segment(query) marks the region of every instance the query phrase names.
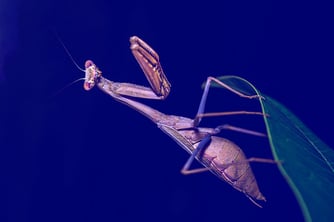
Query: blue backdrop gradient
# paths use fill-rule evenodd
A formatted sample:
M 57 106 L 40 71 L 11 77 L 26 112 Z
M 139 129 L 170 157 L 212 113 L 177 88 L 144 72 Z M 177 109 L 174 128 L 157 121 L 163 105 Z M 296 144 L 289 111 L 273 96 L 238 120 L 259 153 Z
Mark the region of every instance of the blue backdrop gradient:
M 238 75 L 250 81 L 262 92 L 285 104 L 321 138 L 330 146 L 334 146 L 333 133 L 332 81 L 334 54 L 332 26 L 334 17 L 330 5 L 323 1 L 311 3 L 303 1 L 205 1 L 187 3 L 180 1 L 108 1 L 104 0 L 88 1 L 17 1 L 15 7 L 10 7 L 11 20 L 6 17 L 8 24 L 18 24 L 1 31 L 1 35 L 14 37 L 4 38 L 11 50 L 6 56 L 1 52 L 2 66 L 0 88 L 1 107 L 0 114 L 1 151 L 4 165 L 1 170 L 4 206 L 1 210 L 1 221 L 233 221 L 303 221 L 295 198 L 275 165 L 251 164 L 262 192 L 268 198 L 262 209 L 257 208 L 242 194 L 209 173 L 187 176 L 180 175 L 180 170 L 188 157 L 187 153 L 143 116 L 114 100 L 96 88 L 87 93 L 79 82 L 54 95 L 57 91 L 75 79 L 82 78 L 84 74 L 77 69 L 57 39 L 57 34 L 82 68 L 86 59 L 94 60 L 106 78 L 116 81 L 149 85 L 129 49 L 129 37 L 135 35 L 143 39 L 157 51 L 166 74 L 172 84 L 172 92 L 166 101 L 141 101 L 165 113 L 193 117 L 196 113 L 202 91 L 200 87 L 207 76 Z M 258 110 L 257 102 L 241 99 L 223 90 L 210 90 L 207 111 Z M 247 156 L 271 157 L 267 140 L 231 132 L 223 132 L 221 136 L 231 139 L 243 148 Z M 215 118 L 203 121 L 201 125 L 211 127 L 225 123 L 260 131 L 264 130 L 262 118 L 251 116 Z

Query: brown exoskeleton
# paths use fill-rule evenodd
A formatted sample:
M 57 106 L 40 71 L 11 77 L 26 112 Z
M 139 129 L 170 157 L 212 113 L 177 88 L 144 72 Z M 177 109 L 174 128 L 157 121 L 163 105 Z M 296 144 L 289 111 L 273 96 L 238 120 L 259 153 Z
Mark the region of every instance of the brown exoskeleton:
M 202 117 L 241 114 L 247 114 L 264 115 L 259 112 L 253 112 L 243 111 L 216 113 L 204 113 L 204 109 L 210 85 L 212 81 L 242 97 L 252 99 L 263 99 L 257 95 L 249 96 L 233 89 L 216 78 L 208 77 L 204 91 L 197 114 L 194 119 L 172 115 L 167 115 L 139 102 L 133 100 L 127 97 L 145 98 L 150 99 L 165 99 L 168 95 L 170 91 L 170 85 L 164 73 L 160 64 L 158 55 L 151 47 L 138 37 L 135 36 L 130 38 L 132 53 L 140 65 L 145 75 L 151 86 L 151 88 L 129 83 L 123 83 L 113 82 L 103 77 L 102 73 L 92 61 L 88 60 L 85 64 L 85 73 L 86 73 L 84 86 L 85 90 L 90 90 L 96 85 L 103 91 L 118 101 L 130 107 L 139 112 L 154 122 L 160 129 L 174 140 L 191 155 L 181 171 L 184 174 L 188 174 L 201 172 L 209 170 L 218 177 L 228 183 L 233 187 L 243 193 L 256 205 L 262 207 L 255 201 L 259 200 L 262 201 L 266 200 L 260 191 L 250 166 L 249 162 L 257 162 L 276 163 L 272 159 L 254 158 L 247 159 L 242 150 L 234 143 L 224 138 L 216 136 L 223 129 L 228 129 L 259 136 L 267 136 L 263 134 L 253 131 L 227 125 L 221 125 L 215 128 L 208 128 L 198 127 Z M 205 167 L 198 169 L 190 169 L 191 164 L 195 158 Z

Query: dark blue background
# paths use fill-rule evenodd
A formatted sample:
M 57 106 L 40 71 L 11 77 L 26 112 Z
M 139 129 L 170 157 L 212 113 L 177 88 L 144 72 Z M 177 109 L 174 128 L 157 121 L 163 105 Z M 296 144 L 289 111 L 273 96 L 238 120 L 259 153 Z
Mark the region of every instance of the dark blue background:
M 263 209 L 258 209 L 241 194 L 209 173 L 187 176 L 180 175 L 179 171 L 189 156 L 147 119 L 125 106 L 116 102 L 96 88 L 89 92 L 84 91 L 80 82 L 54 95 L 58 90 L 83 75 L 73 64 L 57 39 L 56 32 L 82 68 L 86 59 L 92 59 L 100 68 L 106 78 L 116 81 L 148 85 L 129 49 L 129 36 L 136 35 L 148 42 L 159 54 L 165 71 L 172 85 L 172 92 L 166 101 L 143 101 L 148 104 L 166 113 L 191 117 L 195 115 L 202 91 L 200 86 L 207 76 L 238 75 L 247 79 L 263 92 L 280 101 L 288 107 L 331 147 L 334 143 L 333 136 L 332 78 L 333 72 L 333 18 L 332 7 L 324 1 L 313 3 L 302 1 L 208 1 L 183 3 L 179 1 L 95 1 L 19 1 L 9 14 L 16 19 L 8 30 L 16 38 L 7 38 L 8 44 L 13 45 L 12 50 L 5 58 L 1 79 L 0 143 L 3 162 L 1 184 L 5 186 L 1 199 L 5 200 L 1 216 L 4 221 L 240 221 L 302 221 L 301 214 L 293 196 L 276 166 L 263 164 L 252 164 L 260 187 L 267 199 Z M 255 103 L 242 99 L 223 90 L 213 90 L 210 95 L 207 111 L 222 111 L 260 108 Z M 268 142 L 263 139 L 224 131 L 224 136 L 238 143 L 248 156 L 271 157 Z M 205 119 L 202 125 L 213 126 L 225 123 L 263 131 L 263 122 L 261 118 L 252 116 Z M 1 35 L 6 35 L 5 29 Z

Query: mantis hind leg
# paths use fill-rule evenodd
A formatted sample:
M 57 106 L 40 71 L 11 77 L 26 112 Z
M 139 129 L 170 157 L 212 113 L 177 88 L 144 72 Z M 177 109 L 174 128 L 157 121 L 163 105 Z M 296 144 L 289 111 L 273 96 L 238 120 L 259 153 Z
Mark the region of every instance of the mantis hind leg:
M 198 146 L 191 155 L 186 162 L 181 170 L 181 174 L 187 175 L 199 173 L 207 171 L 211 169 L 207 167 L 192 169 L 190 169 L 191 165 L 193 162 L 196 156 L 201 153 L 205 151 L 206 146 L 210 140 L 210 137 L 206 137 L 206 138 L 202 140 Z M 241 161 L 240 161 L 224 164 L 219 164 L 219 168 L 227 168 L 234 165 L 238 165 L 253 162 L 261 163 L 274 164 L 278 164 L 282 163 L 280 161 L 276 161 L 272 159 L 264 158 L 252 157 Z
M 191 165 L 193 162 L 196 156 L 203 154 L 204 152 L 211 140 L 211 134 L 208 134 L 199 144 L 192 153 L 186 162 L 181 170 L 182 174 L 186 175 L 204 172 L 209 170 L 211 169 L 207 167 L 192 169 L 190 169 Z M 246 160 L 225 164 L 221 164 L 220 167 L 225 168 L 226 168 L 232 165 L 237 165 L 252 162 L 266 163 L 275 164 L 280 164 L 280 162 L 272 159 L 252 157 L 253 158 L 244 159 Z M 226 125 L 221 125 L 215 128 L 215 133 L 213 134 L 217 134 L 223 129 L 233 130 L 239 132 L 257 136 L 261 136 L 266 137 L 266 135 L 258 132 L 241 128 L 228 125 L 224 124 Z

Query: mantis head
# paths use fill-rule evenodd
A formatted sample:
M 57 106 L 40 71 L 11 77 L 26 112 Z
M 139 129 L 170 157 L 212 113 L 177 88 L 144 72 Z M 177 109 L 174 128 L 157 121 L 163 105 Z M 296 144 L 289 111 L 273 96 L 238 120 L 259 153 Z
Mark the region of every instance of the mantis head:
M 87 60 L 85 63 L 85 79 L 84 86 L 83 86 L 86 91 L 88 91 L 92 89 L 95 85 L 99 78 L 100 77 L 102 76 L 102 73 L 98 68 L 91 60 Z

